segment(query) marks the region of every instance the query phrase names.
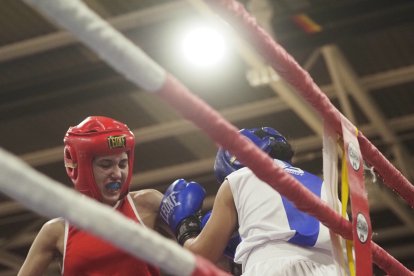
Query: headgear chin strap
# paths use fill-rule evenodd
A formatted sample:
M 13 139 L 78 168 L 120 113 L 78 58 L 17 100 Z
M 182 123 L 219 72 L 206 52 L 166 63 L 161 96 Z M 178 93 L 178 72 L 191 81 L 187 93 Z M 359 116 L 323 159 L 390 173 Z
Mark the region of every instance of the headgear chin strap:
M 125 124 L 107 117 L 99 116 L 92 116 L 87 118 L 78 125 L 69 128 L 64 138 L 64 160 L 67 173 L 74 184 L 76 190 L 99 201 L 102 201 L 102 196 L 96 184 L 93 172 L 92 165 L 93 160 L 96 156 L 111 155 L 126 152 L 128 156 L 128 175 L 126 180 L 121 187 L 121 198 L 128 194 L 133 169 L 135 140 L 134 135 Z
M 240 133 L 248 138 L 262 150 L 269 154 L 273 147 L 275 143 L 283 143 L 287 144 L 286 138 L 273 128 L 267 127 L 260 128 L 246 129 L 241 129 Z M 236 157 L 226 150 L 219 148 L 216 157 L 214 167 L 215 176 L 221 184 L 227 176 L 231 173 L 245 166 L 239 162 Z

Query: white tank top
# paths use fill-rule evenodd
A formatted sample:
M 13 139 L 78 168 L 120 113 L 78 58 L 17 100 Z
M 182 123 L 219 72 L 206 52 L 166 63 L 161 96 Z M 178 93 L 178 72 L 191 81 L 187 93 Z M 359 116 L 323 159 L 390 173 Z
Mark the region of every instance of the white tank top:
M 266 244 L 275 244 L 274 249 L 265 254 L 272 254 L 268 257 L 296 257 L 300 254 L 307 258 L 317 252 L 322 252 L 324 256 L 332 256 L 329 229 L 313 217 L 296 209 L 288 200 L 283 197 L 271 187 L 257 178 L 250 169 L 246 167 L 234 172 L 227 177 L 233 195 L 236 208 L 238 213 L 239 233 L 242 241 L 237 247 L 235 255 L 235 262 L 244 264 L 251 253 Z M 326 201 L 326 194 L 323 182 L 320 178 L 280 160 L 275 160 L 279 166 L 294 177 L 317 196 Z M 262 253 L 260 259 L 266 258 Z M 301 250 L 296 250 L 299 246 Z

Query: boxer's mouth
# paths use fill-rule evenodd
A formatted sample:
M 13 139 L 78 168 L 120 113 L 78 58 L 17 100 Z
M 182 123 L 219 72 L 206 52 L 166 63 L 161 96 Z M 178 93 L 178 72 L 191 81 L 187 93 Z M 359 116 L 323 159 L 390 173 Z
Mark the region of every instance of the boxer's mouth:
M 112 192 L 116 192 L 120 190 L 121 188 L 121 183 L 119 182 L 111 182 L 105 185 L 105 189 Z

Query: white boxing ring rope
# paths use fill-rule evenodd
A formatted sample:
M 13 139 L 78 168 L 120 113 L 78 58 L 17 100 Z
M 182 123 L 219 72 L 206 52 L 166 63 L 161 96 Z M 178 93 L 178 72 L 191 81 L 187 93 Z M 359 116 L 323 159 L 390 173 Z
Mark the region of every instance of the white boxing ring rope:
M 0 186 L 3 193 L 13 198 L 34 211 L 50 218 L 63 217 L 75 226 L 91 232 L 109 241 L 136 256 L 164 269 L 174 275 L 191 275 L 195 267 L 195 256 L 174 242 L 156 234 L 151 230 L 136 223 L 109 207 L 74 191 L 38 172 L 11 154 L 0 148 L 0 166 L 2 170 L 0 174 Z
M 170 104 L 176 107 L 182 106 L 179 97 L 172 97 L 182 90 L 186 92 L 185 88 L 148 57 L 139 49 L 95 14 L 82 2 L 78 0 L 23 0 L 74 33 L 81 41 L 97 52 L 99 56 L 110 64 L 134 83 L 148 91 L 156 92 L 163 97 L 167 99 Z M 126 249 L 133 254 L 176 275 L 190 275 L 200 268 L 200 263 L 207 268 L 211 264 L 200 259 L 169 241 L 152 236 L 149 230 L 142 230 L 140 226 L 134 230 L 128 228 L 134 226 L 120 217 L 120 225 L 125 225 L 131 232 L 128 239 L 122 239 L 125 235 L 122 229 L 122 235 L 115 235 L 109 227 L 96 227 L 87 221 L 86 216 L 78 216 L 74 213 L 73 206 L 78 205 L 68 200 L 66 208 L 56 207 L 62 205 L 62 198 L 57 199 L 54 203 L 43 207 L 38 205 L 49 202 L 51 197 L 74 195 L 59 188 L 46 198 L 32 193 L 28 195 L 27 191 L 33 191 L 34 186 L 29 184 L 32 177 L 36 180 L 36 186 L 41 194 L 49 192 L 40 189 L 53 190 L 55 185 L 45 186 L 40 184 L 48 179 L 38 175 L 29 177 L 19 176 L 20 180 L 28 184 L 25 188 L 17 189 L 8 183 L 16 183 L 17 175 L 22 174 L 20 169 L 27 170 L 31 169 L 14 159 L 11 166 L 2 166 L 11 170 L 8 174 L 0 176 L 0 187 L 3 192 L 30 208 L 42 214 L 50 217 L 63 216 L 75 225 L 88 230 L 97 235 L 110 240 L 115 244 Z M 279 168 L 273 166 L 270 158 L 245 139 L 236 137 L 232 141 L 234 145 L 211 129 L 219 127 L 230 137 L 238 134 L 237 129 L 223 119 L 217 117 L 217 112 L 209 112 L 214 114 L 207 114 L 210 108 L 204 107 L 203 111 L 192 119 L 190 111 L 184 110 L 179 110 L 185 117 L 189 118 L 205 131 L 213 139 L 229 150 L 234 150 L 239 147 L 244 149 L 236 157 L 251 168 L 255 165 L 245 157 L 251 152 L 260 157 L 258 164 L 269 165 L 267 170 L 261 171 L 258 176 L 263 180 L 268 175 L 282 174 L 281 183 L 290 181 L 291 189 L 297 190 L 297 194 L 305 194 L 314 207 L 326 207 L 320 200 L 305 189 Z M 352 238 L 351 225 L 331 210 L 327 210 L 326 215 L 317 208 L 314 213 L 300 206 L 298 208 L 313 214 L 322 222 L 338 233 L 348 238 Z M 101 211 L 95 207 L 100 204 L 84 198 L 76 199 L 76 203 L 86 202 L 85 208 L 91 208 L 95 213 L 105 217 L 110 215 L 111 209 L 105 208 Z M 6 152 L 0 152 L 6 158 L 1 158 L 0 164 L 11 158 Z M 286 187 L 278 186 L 273 182 L 265 181 L 277 188 L 283 191 Z M 208 275 L 220 275 L 224 273 L 218 269 Z M 178 91 L 169 94 L 164 91 L 171 88 Z M 210 116 L 217 119 L 212 123 L 208 125 Z M 82 212 L 86 215 L 90 211 L 82 208 Z M 404 271 L 400 266 L 397 271 Z M 192 98 L 193 102 L 200 99 Z M 256 174 L 257 165 L 253 170 Z M 139 239 L 141 246 L 137 246 Z M 198 271 L 200 275 L 207 275 Z M 141 248 L 144 243 L 146 248 Z M 53 182 L 49 179 L 49 185 Z
M 63 217 L 73 225 L 86 230 L 106 240 L 136 256 L 164 270 L 173 275 L 228 275 L 203 258 L 195 255 L 184 249 L 175 242 L 162 237 L 151 230 L 137 224 L 108 207 L 78 193 L 41 174 L 12 155 L 0 148 L 0 165 L 2 169 L 0 176 L 0 191 L 40 214 L 50 218 Z M 134 83 L 148 91 L 158 91 L 165 82 L 166 74 L 164 70 L 108 24 L 87 8 L 83 2 L 74 0 L 66 1 L 42 0 L 40 1 L 25 1 L 48 15 L 65 26 L 70 25 L 69 29 L 83 41 L 88 41 L 88 46 L 95 50 L 99 55 Z M 101 43 L 109 39 L 112 43 Z M 108 228 L 108 222 L 113 226 Z

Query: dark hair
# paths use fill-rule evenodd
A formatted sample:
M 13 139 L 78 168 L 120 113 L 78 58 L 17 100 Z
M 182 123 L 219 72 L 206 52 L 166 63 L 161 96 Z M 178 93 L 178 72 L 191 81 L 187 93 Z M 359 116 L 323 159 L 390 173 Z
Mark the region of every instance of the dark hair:
M 272 158 L 277 159 L 291 163 L 292 158 L 294 154 L 294 152 L 290 144 L 288 143 L 279 142 L 275 142 L 272 146 L 271 150 L 269 153 L 269 154 Z
M 287 162 L 291 163 L 291 160 L 294 154 L 292 147 L 288 142 L 283 136 L 283 141 L 280 141 L 280 137 L 274 137 L 275 139 L 273 143 L 272 144 L 271 149 L 268 155 L 274 159 L 278 159 Z M 269 133 L 265 132 L 262 128 L 255 131 L 254 134 L 260 138 L 267 137 L 269 137 Z

